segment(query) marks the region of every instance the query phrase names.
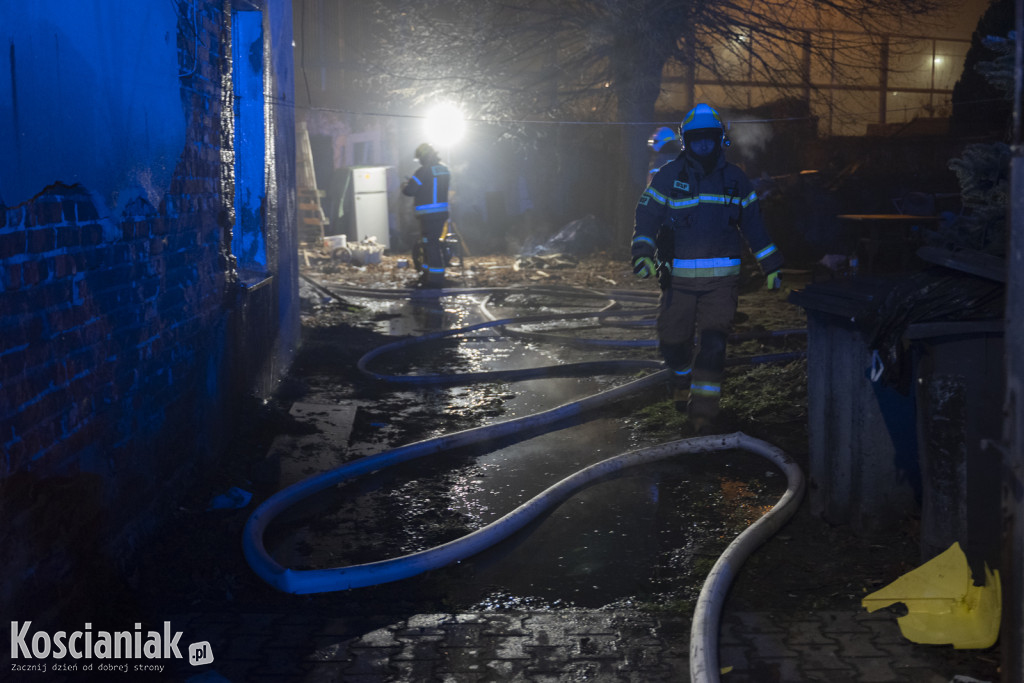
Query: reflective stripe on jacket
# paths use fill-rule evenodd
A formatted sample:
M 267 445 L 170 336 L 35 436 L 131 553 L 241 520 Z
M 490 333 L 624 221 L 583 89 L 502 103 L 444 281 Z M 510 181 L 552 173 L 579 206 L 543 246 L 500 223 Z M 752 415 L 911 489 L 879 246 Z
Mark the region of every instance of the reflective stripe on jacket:
M 403 194 L 413 197 L 414 214 L 418 216 L 430 214 L 447 213 L 449 209 L 448 200 L 448 193 L 450 178 L 449 169 L 442 164 L 437 164 L 430 166 L 421 166 L 409 180 L 403 189 Z
M 712 258 L 708 259 L 673 259 L 671 263 L 673 276 L 690 278 L 701 277 L 720 277 L 739 274 L 741 262 L 740 258 Z

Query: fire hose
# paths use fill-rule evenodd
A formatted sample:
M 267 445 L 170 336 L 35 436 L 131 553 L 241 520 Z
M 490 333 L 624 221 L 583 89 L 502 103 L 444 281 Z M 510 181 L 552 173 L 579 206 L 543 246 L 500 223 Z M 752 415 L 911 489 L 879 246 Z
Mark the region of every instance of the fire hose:
M 613 318 L 649 315 L 649 310 L 620 311 L 609 305 L 597 312 L 551 314 L 500 319 L 481 305 L 487 322 L 400 340 L 377 348 L 364 355 L 357 364 L 361 372 L 380 381 L 428 384 L 505 380 L 514 381 L 543 376 L 572 376 L 648 369 L 656 371 L 622 385 L 546 411 L 416 442 L 367 456 L 302 480 L 270 496 L 250 515 L 243 533 L 243 549 L 248 564 L 259 577 L 280 591 L 296 594 L 310 594 L 370 586 L 400 580 L 468 558 L 502 541 L 585 486 L 626 469 L 683 454 L 742 449 L 763 456 L 785 472 L 788 487 L 775 506 L 733 540 L 719 558 L 704 583 L 699 595 L 691 631 L 690 657 L 692 681 L 718 681 L 717 642 L 720 616 L 726 593 L 744 560 L 791 518 L 804 492 L 804 478 L 797 464 L 780 449 L 740 432 L 678 440 L 617 455 L 589 466 L 557 482 L 497 520 L 458 539 L 428 549 L 375 562 L 322 569 L 297 570 L 281 566 L 264 547 L 264 532 L 273 519 L 305 498 L 357 476 L 433 454 L 500 437 L 521 440 L 538 427 L 558 428 L 558 423 L 667 381 L 669 372 L 656 360 L 601 361 L 567 364 L 538 368 L 445 375 L 387 375 L 369 370 L 369 362 L 379 356 L 423 342 L 494 327 L 510 330 L 511 326 L 556 319 Z M 791 359 L 794 354 L 777 354 L 757 362 Z M 625 340 L 622 345 L 635 345 L 635 340 Z M 391 297 L 394 289 L 381 293 Z M 374 292 L 361 290 L 364 297 Z

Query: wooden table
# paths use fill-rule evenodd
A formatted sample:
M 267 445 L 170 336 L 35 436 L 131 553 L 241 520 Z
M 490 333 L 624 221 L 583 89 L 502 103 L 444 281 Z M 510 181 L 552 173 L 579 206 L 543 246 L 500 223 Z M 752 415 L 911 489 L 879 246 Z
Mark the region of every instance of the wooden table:
M 843 214 L 836 217 L 855 225 L 856 239 L 855 255 L 859 258 L 863 255 L 863 260 L 860 264 L 865 272 L 880 272 L 883 262 L 880 257 L 884 249 L 891 249 L 901 268 L 907 268 L 917 248 L 922 244 L 922 226 L 938 223 L 939 215 L 887 214 Z

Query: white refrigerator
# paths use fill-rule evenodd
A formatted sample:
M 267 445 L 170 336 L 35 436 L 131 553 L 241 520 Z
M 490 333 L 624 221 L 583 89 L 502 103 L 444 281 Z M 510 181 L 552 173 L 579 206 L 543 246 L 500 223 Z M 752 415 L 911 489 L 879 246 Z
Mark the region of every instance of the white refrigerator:
M 355 240 L 362 241 L 369 237 L 375 237 L 378 244 L 385 248 L 389 248 L 389 219 L 387 185 L 387 167 L 382 166 L 351 167 L 351 184 L 354 200 L 354 208 Z

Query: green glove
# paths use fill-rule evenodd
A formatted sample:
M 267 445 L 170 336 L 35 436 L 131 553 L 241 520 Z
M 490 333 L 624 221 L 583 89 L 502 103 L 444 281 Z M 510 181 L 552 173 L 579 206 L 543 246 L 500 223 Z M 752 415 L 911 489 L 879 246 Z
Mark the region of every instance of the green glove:
M 766 285 L 769 290 L 776 290 L 781 288 L 781 275 L 779 271 L 775 271 L 766 275 Z
M 654 275 L 657 271 L 657 267 L 653 259 L 647 256 L 637 256 L 632 260 L 633 271 L 639 278 L 646 279 Z

